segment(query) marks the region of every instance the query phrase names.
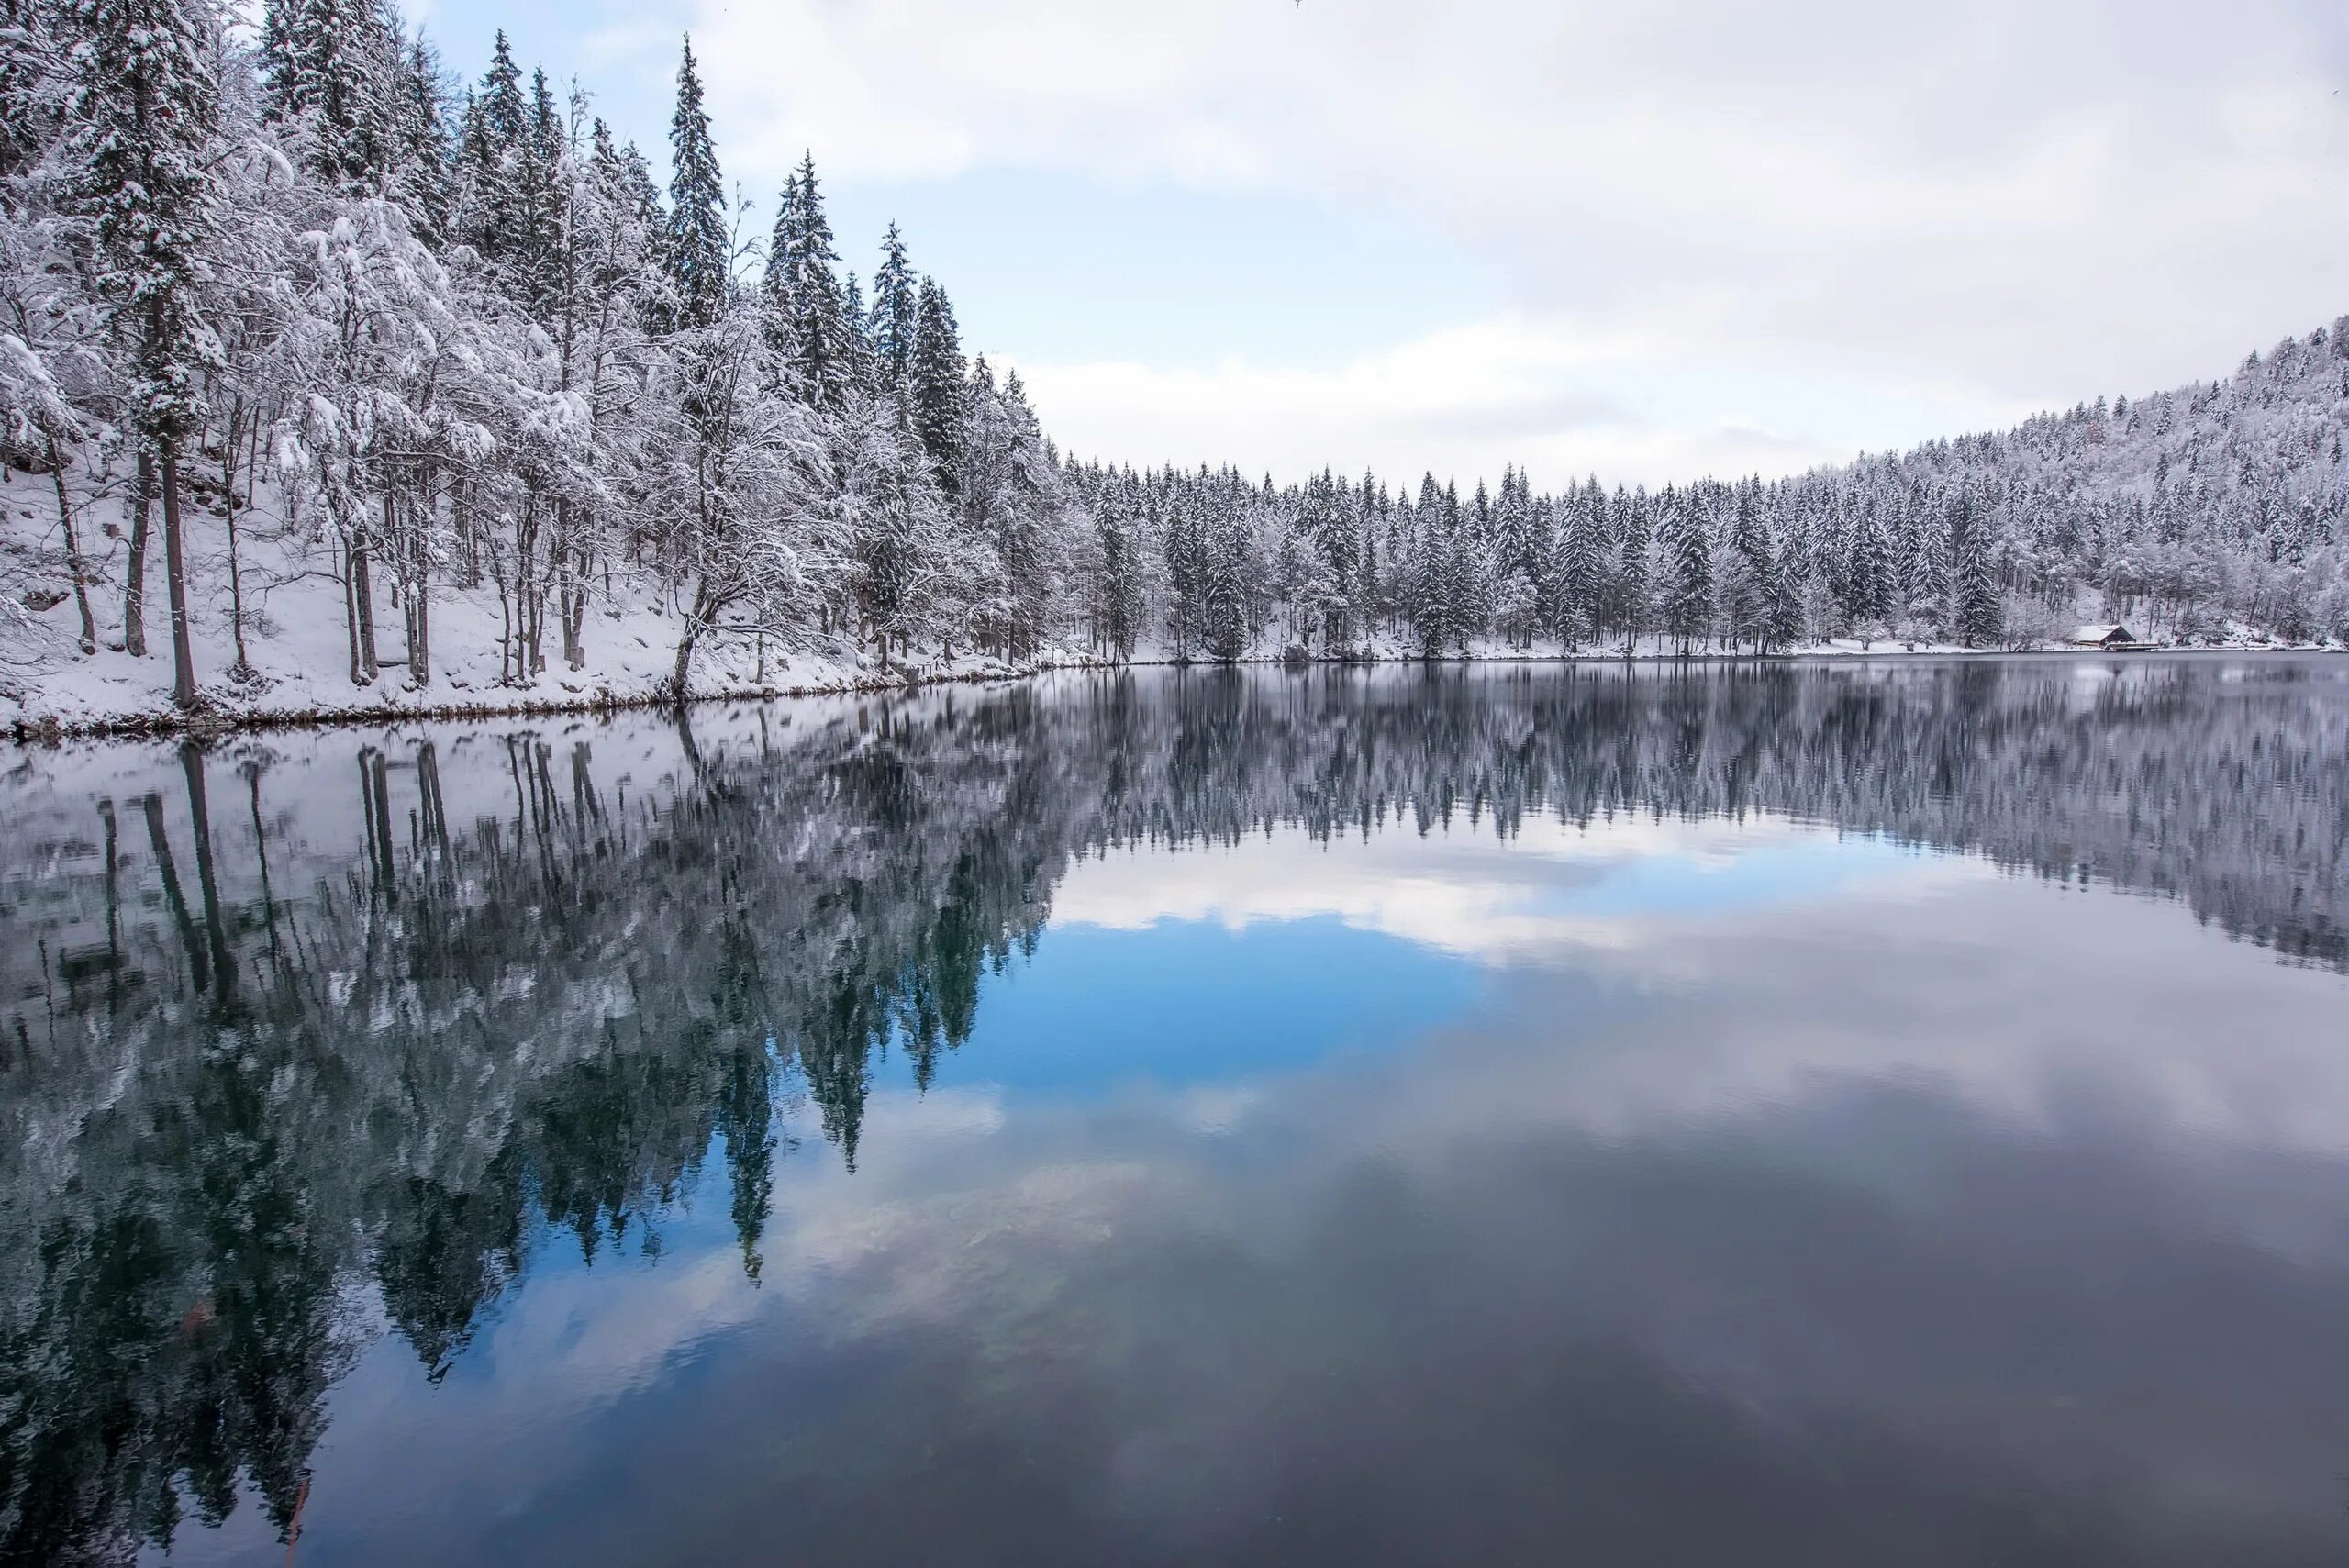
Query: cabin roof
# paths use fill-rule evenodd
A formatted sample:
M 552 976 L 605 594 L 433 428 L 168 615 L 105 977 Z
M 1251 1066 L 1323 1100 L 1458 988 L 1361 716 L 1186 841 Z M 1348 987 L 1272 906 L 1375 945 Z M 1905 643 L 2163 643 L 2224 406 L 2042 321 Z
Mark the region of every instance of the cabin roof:
M 2118 637 L 2124 640 L 2134 640 L 2123 623 L 2100 623 L 2076 626 L 2070 634 L 2070 640 L 2076 642 L 2102 642 Z

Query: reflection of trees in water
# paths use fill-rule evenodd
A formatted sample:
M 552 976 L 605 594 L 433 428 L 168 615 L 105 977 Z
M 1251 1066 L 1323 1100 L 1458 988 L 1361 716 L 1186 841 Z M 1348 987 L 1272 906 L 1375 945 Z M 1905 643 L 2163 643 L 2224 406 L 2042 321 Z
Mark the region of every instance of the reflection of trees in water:
M 1071 858 L 1135 844 L 1230 841 L 1277 823 L 1328 836 L 1464 820 L 1508 835 L 1530 814 L 1697 817 L 1772 811 L 2182 896 L 2202 916 L 2299 960 L 2349 966 L 2340 874 L 2349 805 L 2349 688 L 2328 665 L 2067 662 L 1926 667 L 1130 673 L 981 694 L 949 692 L 818 710 L 782 710 L 694 714 L 672 739 L 633 716 L 591 732 L 479 728 L 315 744 L 308 760 L 182 750 L 136 792 L 19 786 L 0 913 L 0 1540 L 8 1562 L 109 1561 L 231 1507 L 240 1479 L 283 1529 L 332 1383 L 359 1343 L 374 1301 L 437 1378 L 539 1246 L 657 1250 L 663 1207 L 708 1166 L 726 1182 L 745 1270 L 755 1281 L 774 1173 L 802 1104 L 852 1165 L 875 1066 L 894 1050 L 917 1085 L 972 1031 L 982 976 L 1031 942 Z M 624 768 L 596 757 L 651 740 L 668 762 Z

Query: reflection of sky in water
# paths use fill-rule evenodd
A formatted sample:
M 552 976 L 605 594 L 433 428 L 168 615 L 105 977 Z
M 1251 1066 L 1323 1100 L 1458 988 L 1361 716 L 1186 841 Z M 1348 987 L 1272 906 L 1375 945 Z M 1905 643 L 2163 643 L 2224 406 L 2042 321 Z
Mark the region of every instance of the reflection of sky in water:
M 1646 919 L 1666 917 L 1706 917 L 1757 908 L 1843 891 L 1916 872 L 1923 857 L 1919 851 L 1870 837 L 1840 838 L 1824 832 L 1806 834 L 1743 845 L 1720 857 L 1685 853 L 1647 855 L 1615 864 L 1605 876 L 1591 885 L 1561 887 L 1531 904 L 1537 913 Z
M 1390 1050 L 1465 1012 L 1478 997 L 1478 963 L 1569 959 L 1576 950 L 1629 940 L 1639 930 L 1913 879 L 1929 857 L 1887 840 L 1766 823 L 1548 832 L 1542 823 L 1515 843 L 1470 831 L 1425 839 L 1399 834 L 1320 845 L 1292 834 L 1232 849 L 1190 849 L 1082 867 L 1038 949 L 984 986 L 972 1039 L 941 1068 L 941 1084 L 989 1083 L 1014 1091 L 1093 1092 L 1137 1080 L 1177 1086 L 1279 1075 L 1346 1050 Z M 1112 892 L 1086 884 L 1102 873 L 1117 884 Z
M 1034 956 L 983 988 L 973 1037 L 940 1073 L 944 1083 L 989 1082 L 1015 1091 L 1099 1089 L 1137 1078 L 1174 1085 L 1280 1074 L 1341 1051 L 1390 1048 L 1464 1010 L 1475 995 L 1474 972 L 1457 959 L 1323 915 L 1234 929 L 1218 924 L 1168 919 L 1137 932 L 1078 926 L 1047 931 Z
M 901 1054 L 878 1063 L 853 1175 L 801 1109 L 777 1166 L 759 1287 L 743 1280 L 719 1148 L 656 1227 L 658 1257 L 551 1234 L 436 1389 L 395 1338 L 377 1343 L 336 1395 L 307 1551 L 331 1562 L 698 1562 L 762 1551 L 820 1561 L 1423 1561 L 1536 1556 L 1567 1540 L 1602 1562 L 2316 1562 L 2341 1541 L 2332 1479 L 2349 1460 L 2349 1384 L 2335 1327 L 2349 1305 L 2349 1067 L 2337 1055 L 2343 978 L 2285 969 L 2165 906 L 1996 874 L 1977 862 L 1764 819 L 1443 834 L 1319 843 L 1288 832 L 1226 850 L 1116 855 L 1075 869 L 1034 952 L 983 985 L 973 1035 L 918 1095 Z M 264 1546 L 249 1509 L 224 1532 L 184 1535 L 175 1562 L 234 1561 Z

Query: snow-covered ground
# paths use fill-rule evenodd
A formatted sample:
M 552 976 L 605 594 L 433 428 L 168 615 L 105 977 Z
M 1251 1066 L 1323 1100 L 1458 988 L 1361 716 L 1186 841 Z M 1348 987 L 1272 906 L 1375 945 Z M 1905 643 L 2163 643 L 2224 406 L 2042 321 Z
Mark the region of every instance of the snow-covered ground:
M 683 620 L 651 591 L 588 612 L 581 668 L 569 668 L 548 632 L 548 668 L 523 684 L 500 682 L 502 619 L 495 588 L 435 589 L 431 602 L 431 677 L 419 686 L 395 664 L 365 686 L 351 682 L 341 586 L 329 573 L 275 539 L 266 489 L 239 547 L 250 678 L 237 680 L 225 529 L 218 516 L 193 505 L 188 555 L 190 634 L 198 680 L 219 718 L 234 724 L 340 717 L 555 710 L 652 701 L 673 672 Z M 0 575 L 7 603 L 0 614 L 0 731 L 173 725 L 167 595 L 160 525 L 150 539 L 145 585 L 146 656 L 123 651 L 125 540 L 111 501 L 86 507 L 78 520 L 99 645 L 95 654 L 83 654 L 49 477 L 11 472 L 0 487 Z M 768 645 L 763 656 L 753 639 L 705 634 L 696 649 L 689 689 L 696 698 L 851 690 L 921 679 L 975 679 L 1025 673 L 981 655 L 933 658 L 907 669 Z M 402 649 L 401 617 L 378 573 L 376 613 L 379 651 L 395 658 Z M 1065 651 L 1046 662 L 1082 662 L 1082 655 Z

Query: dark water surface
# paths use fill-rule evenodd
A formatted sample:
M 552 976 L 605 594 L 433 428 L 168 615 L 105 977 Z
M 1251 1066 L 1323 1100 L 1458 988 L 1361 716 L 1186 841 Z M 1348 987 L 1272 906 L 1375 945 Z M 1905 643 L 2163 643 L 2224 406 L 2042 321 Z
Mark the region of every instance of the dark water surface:
M 2349 1543 L 2349 659 L 2211 658 L 1668 669 L 1147 673 L 852 701 L 242 738 L 204 751 L 116 743 L 0 756 L 0 1562 L 280 1562 L 323 1564 L 1592 1562 L 1654 1564 L 2343 1563 Z

